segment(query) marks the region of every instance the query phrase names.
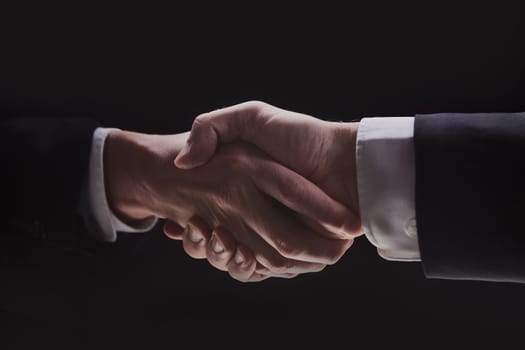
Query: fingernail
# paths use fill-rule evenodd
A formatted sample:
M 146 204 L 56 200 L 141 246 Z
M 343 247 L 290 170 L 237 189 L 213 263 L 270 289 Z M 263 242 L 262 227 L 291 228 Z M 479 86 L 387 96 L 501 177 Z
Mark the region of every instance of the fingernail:
M 241 252 L 239 251 L 237 251 L 234 257 L 234 262 L 239 265 L 242 265 L 244 263 L 245 259 Z
M 211 245 L 212 249 L 216 254 L 220 254 L 224 252 L 224 248 L 222 244 L 220 243 L 215 234 L 213 234 L 211 241 Z
M 188 236 L 191 242 L 196 243 L 200 243 L 202 240 L 203 242 L 204 237 L 193 228 L 192 227 L 191 225 L 188 225 L 187 229 L 188 231 Z

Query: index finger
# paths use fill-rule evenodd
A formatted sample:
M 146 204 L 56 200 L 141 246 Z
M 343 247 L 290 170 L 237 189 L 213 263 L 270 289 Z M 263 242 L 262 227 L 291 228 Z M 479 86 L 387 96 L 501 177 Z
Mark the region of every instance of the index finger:
M 267 159 L 260 159 L 257 169 L 253 178 L 255 184 L 259 190 L 267 194 L 294 211 L 305 216 L 318 223 L 328 231 L 332 233 L 328 238 L 347 239 L 355 238 L 360 230 L 360 219 L 349 209 L 329 196 L 317 186 L 306 178 L 279 164 Z

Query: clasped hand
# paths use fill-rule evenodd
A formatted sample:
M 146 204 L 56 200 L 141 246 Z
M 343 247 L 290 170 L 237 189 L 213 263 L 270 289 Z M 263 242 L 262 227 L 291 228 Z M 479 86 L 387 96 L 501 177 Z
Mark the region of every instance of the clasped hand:
M 260 281 L 270 277 L 291 278 L 303 273 L 319 271 L 339 260 L 362 232 L 357 197 L 355 150 L 357 124 L 324 121 L 302 114 L 291 112 L 260 102 L 248 102 L 205 114 L 196 118 L 190 133 L 175 135 L 148 135 L 129 133 L 113 133 L 109 138 L 107 155 L 120 154 L 119 147 L 129 149 L 134 146 L 138 152 L 127 152 L 135 155 L 127 166 L 121 166 L 118 170 L 138 175 L 129 181 L 140 184 L 138 191 L 130 191 L 130 186 L 115 173 L 109 179 L 121 179 L 111 187 L 116 193 L 111 198 L 118 198 L 112 205 L 117 214 L 129 220 L 137 220 L 153 215 L 165 219 L 164 232 L 170 238 L 182 241 L 185 252 L 193 258 L 206 259 L 216 268 L 225 271 L 240 282 Z

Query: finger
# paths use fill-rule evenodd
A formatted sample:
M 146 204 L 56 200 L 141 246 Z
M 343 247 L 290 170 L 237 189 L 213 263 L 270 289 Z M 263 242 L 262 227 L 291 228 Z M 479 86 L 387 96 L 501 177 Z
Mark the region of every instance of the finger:
M 295 274 L 287 273 L 289 274 L 275 275 L 267 275 L 268 277 L 273 278 L 290 279 L 296 278 L 300 274 Z
M 259 263 L 256 264 L 256 269 L 249 278 L 247 282 L 259 282 L 273 277 L 278 278 L 283 278 L 288 279 L 293 278 L 299 275 L 300 274 L 295 273 L 291 273 L 277 274 L 270 272 Z M 262 272 L 258 272 L 260 271 L 264 271 L 264 273 Z
M 247 283 L 248 282 L 258 282 L 271 278 L 292 279 L 300 275 L 298 274 L 287 273 L 283 274 L 263 274 L 256 272 L 248 279 Z
M 229 273 L 231 277 L 239 281 L 244 282 L 248 281 L 255 271 L 257 263 L 253 254 L 249 249 L 237 243 L 237 248 L 233 257 L 230 261 L 227 267 Z
M 183 247 L 186 253 L 191 257 L 197 259 L 203 259 L 207 258 L 207 250 L 206 248 L 211 235 L 211 230 L 205 222 L 201 218 L 193 217 L 188 223 L 184 234 L 183 241 Z
M 314 218 L 321 226 L 328 231 L 322 230 L 320 234 L 331 233 L 327 238 L 350 239 L 354 237 L 360 230 L 360 220 L 353 212 L 337 201 L 333 199 L 313 183 L 302 176 L 287 168 L 269 159 L 265 158 L 259 161 L 254 182 L 259 189 L 294 211 L 309 218 Z
M 255 121 L 262 122 L 270 117 L 262 115 L 258 113 L 262 106 L 270 106 L 259 102 L 248 102 L 218 110 L 198 116 L 193 123 L 190 135 L 185 146 L 175 159 L 175 166 L 184 169 L 190 169 L 204 164 L 211 159 L 217 148 L 219 142 L 226 143 L 238 139 L 247 139 L 250 131 L 256 128 Z
M 230 261 L 235 253 L 237 244 L 233 236 L 225 229 L 221 227 L 217 227 L 212 233 L 211 237 L 206 247 L 206 252 L 209 263 L 216 268 L 222 271 L 228 271 L 228 265 Z
M 324 265 L 319 263 L 306 261 L 301 261 L 287 258 L 283 256 L 266 242 L 261 236 L 249 227 L 245 227 L 241 233 L 241 230 L 233 232 L 237 241 L 248 248 L 253 254 L 258 264 L 266 268 L 275 274 L 316 272 L 323 269 Z
M 268 279 L 272 277 L 270 276 L 264 275 L 254 272 L 246 282 L 260 282 Z
M 163 231 L 166 236 L 171 239 L 176 240 L 182 240 L 185 232 L 185 229 L 175 222 L 171 220 L 167 219 L 164 223 L 163 227 Z
M 261 268 L 257 268 L 256 267 L 255 272 L 260 274 L 263 275 L 273 277 L 288 278 L 292 278 L 299 275 L 299 274 L 300 273 L 276 273 L 264 267 Z M 301 273 L 300 274 L 303 274 L 315 272 L 320 272 L 325 269 L 327 265 L 324 265 L 321 267 L 316 271 L 308 271 Z
M 284 211 L 282 207 L 278 207 L 264 198 L 256 197 L 252 197 L 252 206 L 246 209 L 245 219 L 250 228 L 255 232 L 281 255 L 286 258 L 306 262 L 324 264 L 330 265 L 336 263 L 344 254 L 352 244 L 352 240 L 340 240 L 328 239 L 319 235 L 303 225 L 288 212 Z

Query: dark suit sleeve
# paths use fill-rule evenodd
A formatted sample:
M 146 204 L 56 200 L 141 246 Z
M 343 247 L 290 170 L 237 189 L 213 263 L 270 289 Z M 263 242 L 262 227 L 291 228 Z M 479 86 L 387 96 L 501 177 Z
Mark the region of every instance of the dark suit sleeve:
M 41 119 L 23 118 L 1 120 L 0 159 L 2 163 L 1 180 L 3 198 L 2 219 L 0 238 L 3 242 L 2 247 L 4 255 L 15 253 L 16 247 L 25 247 L 38 245 L 58 247 L 62 249 L 75 249 L 86 240 L 82 219 L 77 214 L 78 205 L 86 174 L 93 133 L 98 124 L 94 120 L 84 119 Z
M 416 163 L 416 206 L 419 240 L 424 271 L 427 277 L 436 278 L 525 282 L 525 113 L 509 114 L 445 114 L 416 116 L 414 135 Z

